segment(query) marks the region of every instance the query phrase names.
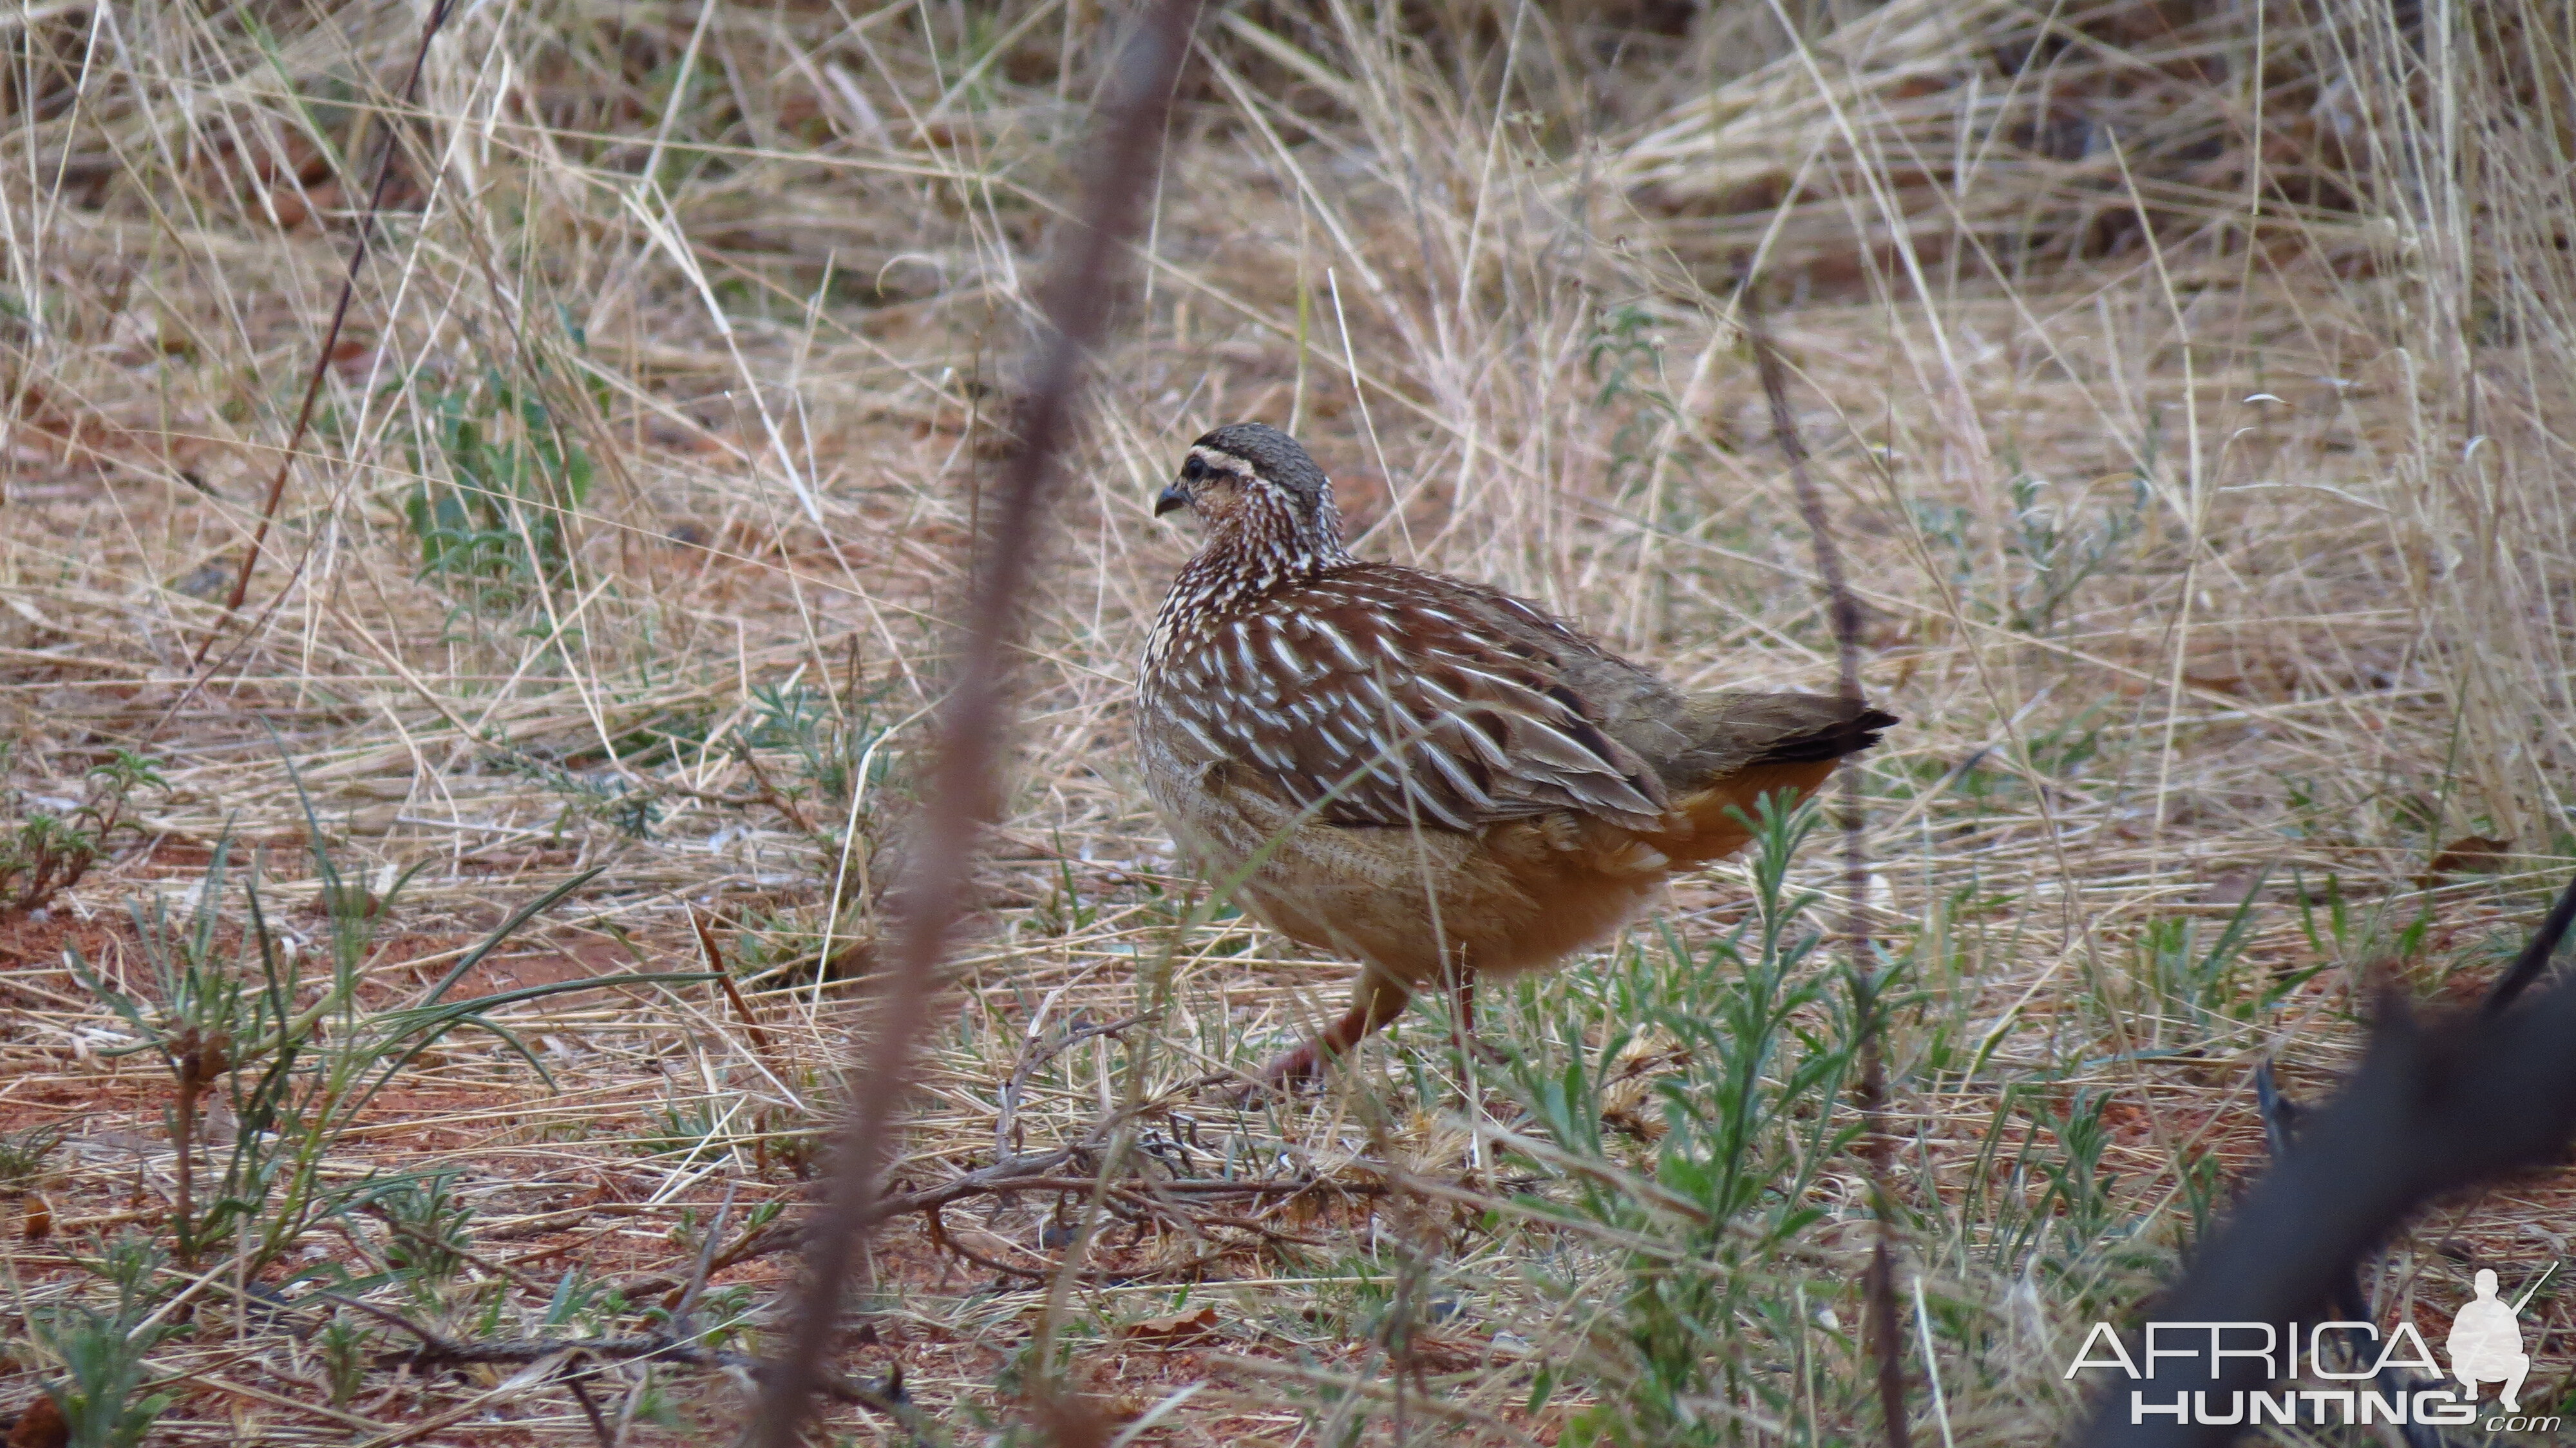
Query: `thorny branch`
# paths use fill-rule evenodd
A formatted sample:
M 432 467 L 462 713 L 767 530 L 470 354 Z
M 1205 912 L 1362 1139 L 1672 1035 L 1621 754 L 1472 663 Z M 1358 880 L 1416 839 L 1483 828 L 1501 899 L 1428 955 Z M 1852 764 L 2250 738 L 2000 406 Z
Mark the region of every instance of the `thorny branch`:
M 1887 1155 L 1889 1143 L 1882 1124 L 1886 1081 L 1879 1032 L 1879 982 L 1866 913 L 1867 870 L 1861 776 L 1857 765 L 1839 770 L 1846 912 L 1843 932 L 1850 954 L 1849 977 L 1856 996 L 1861 1066 L 1862 1151 L 1868 1166 L 1877 1230 L 1866 1280 L 1868 1335 L 1875 1350 L 1878 1390 L 1889 1448 L 1908 1448 L 1910 1433 L 1892 1259 Z M 1786 368 L 1763 319 L 1758 288 L 1748 283 L 1743 292 L 1744 322 L 1777 441 L 1787 462 L 1798 509 L 1809 531 L 1837 645 L 1839 697 L 1854 712 L 1864 705 L 1860 680 L 1862 610 L 1847 581 L 1834 531 L 1810 471 L 1808 455 L 1788 397 Z
M 878 1179 L 886 1164 L 893 1110 L 913 1078 L 913 1056 L 952 927 L 962 910 L 970 855 L 999 795 L 994 770 L 1005 714 L 1001 677 L 1033 571 L 1040 524 L 1072 432 L 1082 362 L 1107 335 L 1115 271 L 1140 223 L 1155 175 L 1173 90 L 1195 25 L 1198 0 L 1158 0 L 1122 45 L 1104 95 L 1081 215 L 1041 302 L 1052 331 L 1037 356 L 1012 455 L 1002 468 L 992 525 L 977 562 L 955 685 L 941 709 L 922 825 L 897 903 L 899 944 L 887 982 L 862 1036 L 868 1049 L 835 1154 L 827 1200 L 808 1233 L 805 1272 L 748 1438 L 758 1448 L 791 1448 L 807 1416 L 859 1241 L 882 1218 Z
M 1031 1076 L 1044 1064 L 1084 1040 L 1119 1033 L 1148 1019 L 1140 1013 L 1108 1023 L 1079 1023 L 1058 1034 L 1053 1040 L 1042 1044 L 1032 1039 L 1024 1048 L 1012 1074 L 999 1095 L 995 1137 L 997 1154 L 1018 1150 L 1017 1113 Z

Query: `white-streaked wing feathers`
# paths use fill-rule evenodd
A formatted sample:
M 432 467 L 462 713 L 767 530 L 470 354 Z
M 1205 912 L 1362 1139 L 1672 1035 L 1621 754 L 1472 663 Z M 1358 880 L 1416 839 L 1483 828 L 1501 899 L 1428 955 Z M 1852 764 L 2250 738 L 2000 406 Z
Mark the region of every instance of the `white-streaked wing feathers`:
M 1529 609 L 1513 628 L 1483 616 L 1492 605 L 1481 594 L 1404 570 L 1368 566 L 1303 586 L 1289 599 L 1260 602 L 1185 642 L 1166 661 L 1174 688 L 1155 690 L 1179 729 L 1213 756 L 1256 771 L 1329 823 L 1471 830 L 1500 821 L 1570 809 L 1641 829 L 1656 826 L 1666 809 L 1662 788 L 1645 762 L 1586 717 L 1576 692 L 1559 681 L 1559 660 L 1532 638 L 1534 624 L 1561 636 L 1568 648 L 1590 647 Z

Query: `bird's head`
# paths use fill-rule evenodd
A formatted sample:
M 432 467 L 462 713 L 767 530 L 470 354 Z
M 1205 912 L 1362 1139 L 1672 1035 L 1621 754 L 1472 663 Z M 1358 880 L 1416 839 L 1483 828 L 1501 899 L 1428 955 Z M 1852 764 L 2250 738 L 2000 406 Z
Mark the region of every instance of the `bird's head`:
M 1157 517 L 1185 507 L 1196 513 L 1209 530 L 1211 546 L 1249 546 L 1328 563 L 1342 559 L 1341 526 L 1328 477 L 1300 444 L 1281 430 L 1259 423 L 1237 423 L 1210 431 L 1193 442 L 1178 474 L 1160 493 L 1154 506 Z

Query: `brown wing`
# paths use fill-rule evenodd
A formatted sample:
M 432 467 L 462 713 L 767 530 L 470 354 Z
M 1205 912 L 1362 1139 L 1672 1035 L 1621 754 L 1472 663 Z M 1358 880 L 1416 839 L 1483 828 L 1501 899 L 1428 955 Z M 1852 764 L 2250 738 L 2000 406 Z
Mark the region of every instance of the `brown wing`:
M 1174 723 L 1213 755 L 1253 770 L 1331 824 L 1471 830 L 1500 821 L 1571 809 L 1635 828 L 1654 828 L 1668 807 L 1664 789 L 1645 760 L 1608 733 L 1570 676 L 1618 664 L 1578 635 L 1512 600 L 1407 569 L 1368 564 L 1277 595 L 1209 629 L 1170 662 L 1177 686 L 1163 693 Z

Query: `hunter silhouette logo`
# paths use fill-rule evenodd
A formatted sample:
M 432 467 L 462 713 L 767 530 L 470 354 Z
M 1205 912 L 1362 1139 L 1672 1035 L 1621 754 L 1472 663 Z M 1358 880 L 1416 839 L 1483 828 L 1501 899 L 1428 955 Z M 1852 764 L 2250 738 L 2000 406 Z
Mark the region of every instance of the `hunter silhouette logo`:
M 2514 1300 L 2499 1297 L 2497 1272 L 2481 1269 L 2474 1277 L 2475 1295 L 2456 1312 L 2446 1339 L 2449 1375 L 2424 1333 L 2402 1315 L 2386 1332 L 2371 1321 L 2147 1321 L 2132 1343 L 2108 1322 L 2095 1322 L 2064 1374 L 2070 1379 L 2086 1369 L 2111 1369 L 2128 1380 L 2127 1417 L 2132 1427 L 2163 1417 L 2180 1426 L 2343 1425 L 2464 1426 L 2477 1422 L 2481 1386 L 2495 1385 L 2501 1410 L 2484 1421 L 2489 1432 L 2559 1432 L 2562 1417 L 2526 1415 L 2519 1394 L 2533 1365 L 2517 1316 L 2556 1273 L 2553 1263 Z
M 2456 1378 L 2464 1385 L 2472 1402 L 2479 1396 L 2481 1383 L 2499 1383 L 2499 1398 L 2507 1413 L 2520 1413 L 2518 1395 L 2530 1366 L 2530 1357 L 2523 1349 L 2517 1315 L 2542 1283 L 2536 1282 L 2510 1305 L 2497 1298 L 2498 1275 L 2491 1269 L 2480 1269 L 2474 1278 L 2475 1297 L 2456 1313 L 2446 1344 Z

